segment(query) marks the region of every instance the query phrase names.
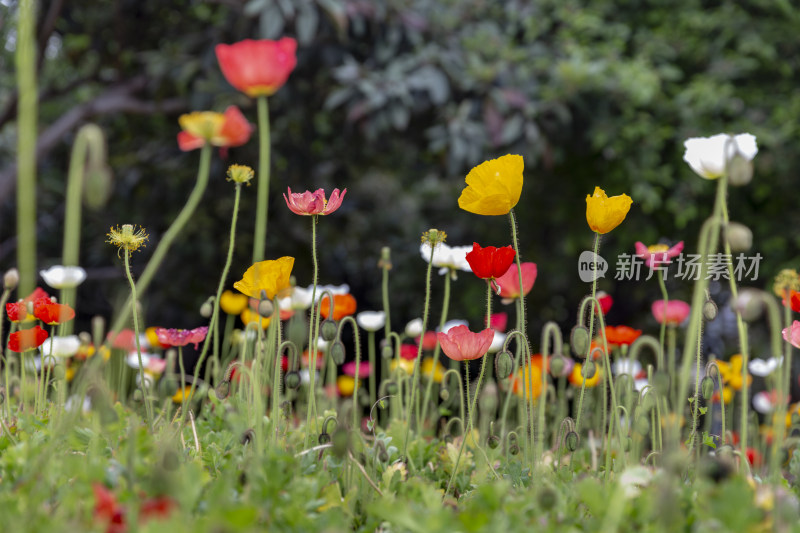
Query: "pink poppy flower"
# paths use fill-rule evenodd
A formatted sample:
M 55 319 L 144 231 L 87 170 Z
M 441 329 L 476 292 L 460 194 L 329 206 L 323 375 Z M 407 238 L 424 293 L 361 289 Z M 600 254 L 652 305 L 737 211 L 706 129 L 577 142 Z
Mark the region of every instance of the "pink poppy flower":
M 518 270 L 516 263 L 512 263 L 506 273 L 496 279 L 495 283 L 499 286 L 500 290 L 499 294 L 502 299 L 503 303 L 510 303 L 515 299 L 528 294 L 534 285 L 538 273 L 536 263 L 530 262 L 521 262 L 522 278 L 522 291 L 520 291 Z
M 679 255 L 682 251 L 685 243 L 681 241 L 671 247 L 665 244 L 658 244 L 647 246 L 641 242 L 635 242 L 636 256 L 642 258 L 647 266 L 651 268 L 655 268 L 659 266 L 669 264 L 673 258 Z
M 456 326 L 448 331 L 448 333 L 438 333 L 438 338 L 444 352 L 448 357 L 456 361 L 464 361 L 477 359 L 485 355 L 488 351 L 494 338 L 494 332 L 490 327 L 478 333 L 471 332 L 467 326 Z
M 664 300 L 658 300 L 652 303 L 651 310 L 653 315 L 659 323 L 665 323 L 668 325 L 679 325 L 690 315 L 691 307 L 687 302 L 679 300 L 669 300 L 664 306 Z
M 175 346 L 185 346 L 191 342 L 197 350 L 199 343 L 205 340 L 209 328 L 205 326 L 189 330 L 169 328 L 156 328 L 156 332 L 159 342 L 166 345 Z
M 342 367 L 342 371 L 347 375 L 352 377 L 356 377 L 356 361 L 351 361 L 346 363 Z M 366 378 L 370 376 L 371 370 L 369 362 L 362 361 L 359 365 L 359 378 Z
M 500 313 L 495 313 L 490 316 L 490 327 L 494 330 L 502 333 L 506 330 L 508 323 L 508 314 L 505 312 L 498 312 Z
M 800 321 L 794 320 L 790 328 L 786 328 L 782 330 L 783 338 L 795 347 L 800 348 Z
M 333 190 L 330 199 L 326 200 L 326 196 L 323 189 L 319 189 L 313 192 L 309 191 L 302 193 L 293 193 L 288 187 L 288 196 L 283 194 L 287 205 L 292 212 L 299 215 L 327 215 L 332 213 L 339 208 L 348 189 L 345 189 L 340 193 L 338 188 Z
M 437 341 L 436 333 L 431 331 L 427 331 L 424 336 L 415 338 L 418 346 L 421 342 L 423 350 L 427 351 L 431 351 L 435 349 Z

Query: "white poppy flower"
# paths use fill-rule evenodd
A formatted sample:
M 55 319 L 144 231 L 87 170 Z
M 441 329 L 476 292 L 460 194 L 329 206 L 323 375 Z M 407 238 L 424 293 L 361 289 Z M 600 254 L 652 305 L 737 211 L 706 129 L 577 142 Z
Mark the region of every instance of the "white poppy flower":
M 415 318 L 407 323 L 404 330 L 406 336 L 412 338 L 418 337 L 422 334 L 423 324 L 421 318 Z
M 461 246 L 451 247 L 441 242 L 434 248 L 432 265 L 436 267 L 440 267 L 439 274 L 442 275 L 452 272 L 452 278 L 456 280 L 456 270 L 471 272 L 472 270 L 466 259 L 466 254 L 473 249 L 469 246 Z M 429 243 L 425 242 L 420 245 L 420 254 L 426 262 L 431 260 L 431 249 Z
M 505 342 L 507 335 L 495 330 L 493 339 L 488 351 L 488 353 L 495 353 L 499 352 L 502 348 Z
M 451 329 L 454 327 L 463 325 L 464 326 L 469 326 L 468 322 L 464 320 L 451 320 L 446 322 L 442 328 L 438 330 L 443 333 L 447 333 Z
M 356 320 L 359 326 L 365 330 L 373 332 L 383 328 L 386 322 L 385 311 L 364 311 L 356 314 Z
M 716 179 L 723 175 L 727 161 L 737 154 L 749 161 L 753 159 L 758 151 L 755 136 L 745 133 L 732 137 L 727 134 L 719 134 L 711 137 L 691 138 L 684 141 L 685 151 L 683 158 L 700 177 L 707 179 Z
M 77 335 L 70 335 L 68 336 L 58 336 L 47 338 L 40 347 L 41 353 L 45 356 L 52 355 L 55 357 L 71 357 L 78 351 L 81 345 L 81 341 Z
M 773 357 L 771 359 L 765 360 L 758 358 L 753 359 L 749 362 L 748 367 L 749 371 L 754 375 L 761 377 L 765 377 L 773 373 L 781 365 L 782 357 L 777 358 Z
M 758 412 L 762 414 L 769 414 L 774 410 L 775 406 L 772 395 L 769 392 L 763 391 L 755 394 L 752 400 L 753 408 Z
M 642 366 L 639 361 L 627 358 L 617 358 L 612 365 L 612 370 L 615 375 L 622 374 L 628 374 L 635 378 L 642 370 Z
M 335 296 L 336 295 L 347 294 L 350 292 L 350 288 L 348 284 L 343 284 L 338 286 L 334 285 L 318 285 L 316 288 L 315 302 L 319 302 L 322 296 L 324 291 L 330 291 L 331 294 Z M 314 288 L 313 285 L 309 285 L 306 290 L 308 293 L 308 297 L 310 301 L 310 298 Z M 297 290 L 297 287 L 294 288 Z
M 280 298 L 279 303 L 280 309 L 285 310 L 306 310 L 311 306 L 312 300 L 312 295 L 311 290 L 304 288 L 295 286 L 292 290 L 291 295 L 285 298 Z M 317 296 L 321 294 L 319 286 Z
M 86 271 L 82 268 L 78 266 L 63 266 L 57 265 L 45 270 L 41 270 L 40 274 L 46 283 L 51 287 L 55 289 L 75 288 L 83 282 L 86 278 Z

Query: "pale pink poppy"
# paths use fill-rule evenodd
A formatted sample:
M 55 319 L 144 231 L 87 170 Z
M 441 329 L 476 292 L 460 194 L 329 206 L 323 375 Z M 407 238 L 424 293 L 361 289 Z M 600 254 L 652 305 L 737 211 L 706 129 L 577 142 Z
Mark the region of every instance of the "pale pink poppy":
M 285 192 L 284 198 L 290 210 L 294 213 L 300 215 L 327 215 L 332 213 L 339 208 L 347 191 L 345 188 L 341 193 L 338 188 L 333 190 L 329 199 L 326 200 L 326 196 L 323 189 L 319 189 L 313 192 L 307 191 L 300 193 L 293 193 L 288 187 L 288 197 Z
M 367 378 L 371 372 L 371 368 L 369 362 L 363 361 L 359 365 L 358 374 L 359 372 L 358 378 Z M 356 371 L 356 361 L 351 361 L 346 363 L 342 366 L 342 370 L 347 376 L 355 377 Z
M 685 243 L 681 241 L 671 247 L 665 244 L 658 244 L 647 246 L 642 243 L 637 241 L 635 244 L 636 256 L 642 258 L 647 266 L 653 268 L 663 265 L 669 264 L 673 258 L 678 256 L 682 251 Z
M 185 346 L 190 343 L 194 344 L 195 349 L 198 349 L 198 344 L 206 338 L 208 327 L 204 326 L 189 330 L 169 328 L 156 328 L 155 332 L 161 344 L 173 346 Z
M 664 304 L 664 300 L 658 300 L 652 303 L 651 310 L 653 315 L 659 323 L 665 323 L 669 325 L 679 325 L 689 316 L 691 309 L 690 305 L 686 302 L 679 300 L 669 300 L 666 304 L 666 309 Z
M 786 328 L 782 330 L 783 338 L 795 347 L 800 348 L 800 321 L 794 320 L 790 328 Z
M 494 330 L 487 328 L 480 332 L 476 333 L 471 332 L 467 326 L 455 326 L 446 333 L 437 333 L 439 342 L 445 354 L 450 358 L 456 361 L 461 361 L 478 359 L 487 353 L 491 345 L 494 338 Z

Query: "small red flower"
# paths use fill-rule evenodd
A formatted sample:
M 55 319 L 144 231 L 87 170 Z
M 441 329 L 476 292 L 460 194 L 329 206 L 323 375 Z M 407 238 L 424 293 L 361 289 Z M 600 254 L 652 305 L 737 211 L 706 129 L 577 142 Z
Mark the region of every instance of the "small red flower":
M 95 518 L 103 520 L 107 522 L 106 533 L 124 533 L 127 529 L 125 521 L 125 512 L 123 507 L 117 502 L 114 494 L 101 484 L 95 482 L 92 486 L 95 498 L 94 514 Z
M 228 82 L 237 89 L 252 97 L 272 95 L 285 84 L 290 74 L 297 64 L 296 56 L 297 42 L 291 38 L 285 37 L 277 41 L 269 40 L 255 40 L 247 39 L 230 45 L 224 44 L 217 45 L 215 49 L 216 55 L 223 73 Z
M 498 312 L 500 313 L 495 313 L 490 316 L 490 327 L 494 330 L 502 333 L 506 330 L 508 322 L 508 314 L 505 312 Z
M 339 320 L 346 316 L 352 315 L 356 312 L 357 304 L 355 298 L 350 294 L 338 294 L 333 296 L 333 320 Z M 330 299 L 326 297 L 320 302 L 320 314 L 327 319 L 330 313 Z
M 33 350 L 42 345 L 49 336 L 46 331 L 37 325 L 32 328 L 18 331 L 9 335 L 8 348 L 15 352 L 21 353 Z
M 43 322 L 49 325 L 54 325 L 63 323 L 71 320 L 75 318 L 75 311 L 68 305 L 55 303 L 48 298 L 39 298 L 34 303 L 34 316 Z
M 27 305 L 23 300 L 18 302 L 10 303 L 6 304 L 6 310 L 9 320 L 16 323 L 28 320 Z
M 307 191 L 300 193 L 292 193 L 291 188 L 287 188 L 289 194 L 284 193 L 284 198 L 289 208 L 293 213 L 306 216 L 315 215 L 327 215 L 332 213 L 340 207 L 347 190 L 346 188 L 340 193 L 338 188 L 334 189 L 328 200 L 323 189 L 319 189 L 313 192 Z
M 606 340 L 609 345 L 629 345 L 635 341 L 642 333 L 642 331 L 634 329 L 628 326 L 606 326 L 605 330 Z
M 472 251 L 466 254 L 466 258 L 474 274 L 481 279 L 494 280 L 504 275 L 509 269 L 515 258 L 515 252 L 511 246 L 507 246 L 500 248 L 489 246 L 484 248 L 475 242 Z
M 596 295 L 596 299 L 598 300 L 601 309 L 604 316 L 608 313 L 613 305 L 613 298 L 608 294 L 603 291 L 599 291 Z
M 800 292 L 794 290 L 790 290 L 788 299 L 786 298 L 783 299 L 783 306 L 789 305 L 794 312 L 800 312 Z
M 229 106 L 223 114 L 210 112 L 198 112 L 182 115 L 179 121 L 183 131 L 179 132 L 177 138 L 180 151 L 189 151 L 201 148 L 207 143 L 223 148 L 242 146 L 249 141 L 253 128 L 237 106 Z M 221 117 L 219 121 L 212 117 Z
M 407 360 L 413 360 L 417 358 L 418 354 L 418 347 L 414 345 L 410 344 L 402 344 L 400 348 L 400 357 Z
M 471 332 L 468 327 L 463 325 L 453 327 L 446 333 L 438 332 L 438 338 L 443 351 L 451 359 L 458 361 L 474 360 L 484 356 L 488 351 L 494 338 L 494 330 L 488 328 L 480 332 L 476 333 Z
M 436 335 L 436 333 L 432 331 L 428 331 L 422 338 L 418 337 L 416 339 L 417 344 L 419 345 L 421 340 L 423 350 L 430 351 L 434 350 L 438 341 Z

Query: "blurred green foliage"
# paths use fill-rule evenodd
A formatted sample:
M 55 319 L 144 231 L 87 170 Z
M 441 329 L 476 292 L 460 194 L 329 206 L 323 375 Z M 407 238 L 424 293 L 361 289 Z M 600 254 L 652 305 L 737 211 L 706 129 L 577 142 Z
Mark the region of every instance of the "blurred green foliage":
M 191 0 L 95 0 L 60 3 L 40 68 L 42 133 L 66 114 L 133 83 L 129 105 L 98 106 L 83 118 L 98 122 L 107 134 L 115 189 L 105 209 L 85 213 L 81 260 L 91 276 L 78 293 L 82 317 L 109 312 L 125 288 L 115 250 L 102 243 L 108 226 L 119 223 L 143 224 L 156 242 L 185 201 L 194 180 L 199 153 L 180 153 L 175 140 L 179 113 L 238 104 L 255 123 L 255 103 L 229 86 L 220 73 L 212 48 L 215 43 L 290 35 L 299 39 L 298 65 L 285 87 L 270 99 L 273 143 L 273 182 L 267 256 L 294 255 L 299 284 L 311 281 L 310 222 L 288 212 L 279 193 L 286 189 L 348 188 L 342 209 L 319 223 L 321 283 L 349 283 L 364 310 L 380 307 L 380 274 L 377 263 L 382 245 L 393 248 L 392 300 L 396 326 L 421 313 L 424 264 L 417 249 L 421 233 L 433 226 L 447 231 L 450 244 L 508 245 L 509 223 L 502 217 L 477 217 L 456 208 L 467 170 L 485 159 L 508 153 L 523 154 L 527 166 L 522 200 L 517 208 L 523 260 L 538 262 L 540 276 L 528 301 L 533 328 L 552 318 L 567 325 L 587 288 L 576 276 L 577 255 L 593 243 L 584 216 L 584 197 L 600 184 L 610 194 L 629 193 L 635 204 L 626 222 L 603 240 L 602 256 L 632 253 L 634 241 L 685 240 L 692 253 L 700 224 L 710 212 L 716 184 L 698 178 L 681 160 L 684 138 L 726 132 L 756 134 L 760 148 L 752 184 L 729 192 L 731 218 L 752 227 L 756 250 L 764 256 L 757 285 L 764 286 L 779 268 L 798 265 L 800 211 L 796 210 L 795 172 L 800 136 L 800 92 L 796 91 L 800 44 L 796 37 L 800 11 L 788 0 L 684 0 L 679 8 L 669 0 L 535 0 L 233 0 L 210 2 Z M 234 188 L 222 178 L 228 163 L 257 164 L 256 139 L 213 160 L 211 185 L 203 204 L 161 270 L 146 299 L 148 324 L 189 327 L 202 322 L 195 311 L 214 289 L 224 260 Z M 40 159 L 39 252 L 42 266 L 59 262 L 63 197 L 72 128 Z M 655 281 L 619 284 L 606 280 L 600 284 L 617 298 L 609 322 L 653 326 L 647 309 L 658 293 Z M 0 77 L 0 161 L 9 166 L 14 158 L 13 75 Z M 255 206 L 253 188 L 243 198 L 231 283 L 248 267 Z M 456 281 L 450 315 L 479 320 L 484 286 L 466 274 Z M 0 200 L 0 269 L 14 265 L 14 198 L 8 194 Z M 0 70 L 13 71 L 14 1 L 2 16 Z M 689 298 L 688 281 L 669 283 L 674 297 Z M 433 320 L 437 320 L 442 283 L 434 282 Z M 134 270 L 143 268 L 148 250 L 134 258 Z M 41 3 L 40 29 L 53 6 Z

